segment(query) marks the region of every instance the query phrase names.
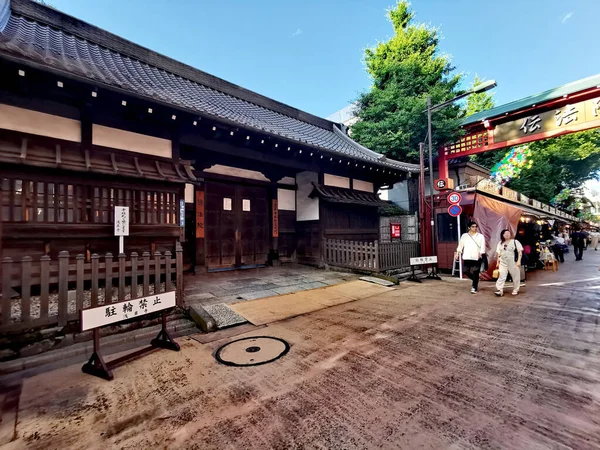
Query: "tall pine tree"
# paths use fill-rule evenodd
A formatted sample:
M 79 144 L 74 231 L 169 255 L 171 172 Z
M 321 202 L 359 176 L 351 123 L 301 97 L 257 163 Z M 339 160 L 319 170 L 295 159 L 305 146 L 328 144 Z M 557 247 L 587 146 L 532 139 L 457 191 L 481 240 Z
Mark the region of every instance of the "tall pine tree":
M 427 130 L 426 99 L 429 94 L 434 105 L 450 99 L 459 94 L 458 86 L 462 76 L 455 73 L 448 56 L 440 53 L 439 46 L 440 35 L 438 30 L 425 25 L 413 23 L 414 14 L 406 0 L 402 0 L 387 13 L 394 29 L 394 36 L 386 42 L 379 43 L 375 48 L 366 50 L 365 63 L 373 82 L 370 91 L 360 96 L 357 111 L 358 122 L 353 126 L 352 137 L 365 146 L 395 159 L 413 162 L 419 162 L 418 144 L 425 141 Z M 462 111 L 457 104 L 433 113 L 433 145 L 435 150 L 445 143 L 455 141 L 460 134 L 459 119 Z

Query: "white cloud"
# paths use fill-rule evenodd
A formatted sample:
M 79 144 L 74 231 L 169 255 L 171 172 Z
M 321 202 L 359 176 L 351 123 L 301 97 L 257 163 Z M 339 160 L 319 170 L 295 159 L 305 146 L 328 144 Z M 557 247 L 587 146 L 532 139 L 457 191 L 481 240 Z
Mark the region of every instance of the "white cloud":
M 302 29 L 298 28 L 291 36 L 292 37 L 296 37 L 302 34 L 303 33 Z
M 567 21 L 573 16 L 573 12 L 572 11 L 568 13 L 562 18 L 562 22 L 563 24 Z

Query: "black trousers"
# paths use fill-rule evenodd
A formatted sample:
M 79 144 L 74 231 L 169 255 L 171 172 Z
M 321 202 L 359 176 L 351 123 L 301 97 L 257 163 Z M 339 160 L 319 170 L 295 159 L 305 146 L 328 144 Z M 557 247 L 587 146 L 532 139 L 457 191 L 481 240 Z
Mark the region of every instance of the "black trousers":
M 466 268 L 465 272 L 466 276 L 472 280 L 472 287 L 476 290 L 478 290 L 479 281 L 481 266 L 481 260 L 464 260 L 465 268 Z
M 554 245 L 553 247 L 553 251 L 557 259 L 558 260 L 562 263 L 564 263 L 564 252 L 561 245 Z
M 574 246 L 574 253 L 577 261 L 578 260 L 582 260 L 584 246 Z

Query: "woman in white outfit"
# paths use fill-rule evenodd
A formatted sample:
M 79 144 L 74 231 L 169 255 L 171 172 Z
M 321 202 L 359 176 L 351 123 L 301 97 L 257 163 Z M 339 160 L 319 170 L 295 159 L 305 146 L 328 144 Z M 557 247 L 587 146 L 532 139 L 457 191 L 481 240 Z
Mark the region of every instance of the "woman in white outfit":
M 497 291 L 494 295 L 503 296 L 503 289 L 509 272 L 513 281 L 513 288 L 512 295 L 517 295 L 519 290 L 520 282 L 520 268 L 523 251 L 523 247 L 520 242 L 516 241 L 512 236 L 510 230 L 506 229 L 501 232 L 501 240 L 497 247 L 499 275 L 496 285 Z

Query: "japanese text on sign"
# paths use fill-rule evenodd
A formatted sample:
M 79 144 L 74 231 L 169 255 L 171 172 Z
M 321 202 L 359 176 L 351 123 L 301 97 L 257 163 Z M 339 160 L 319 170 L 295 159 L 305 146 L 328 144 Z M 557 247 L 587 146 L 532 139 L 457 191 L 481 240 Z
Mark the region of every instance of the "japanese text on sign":
M 197 191 L 196 194 L 196 235 L 195 233 L 196 238 L 205 238 L 205 231 L 204 227 L 205 223 L 205 215 L 204 213 L 205 207 L 204 203 L 205 195 L 204 191 Z
M 272 237 L 279 237 L 279 229 L 278 210 L 278 200 L 273 198 L 272 203 Z
M 121 321 L 170 308 L 175 306 L 176 302 L 175 291 L 165 293 L 117 303 L 105 305 L 88 309 L 81 310 L 81 331 L 88 330 Z
M 568 104 L 555 109 L 505 123 L 497 125 L 494 129 L 494 142 L 497 143 L 507 141 L 550 131 L 562 129 L 575 126 L 582 126 L 587 122 L 594 122 L 600 119 L 600 98 L 595 98 L 571 104 Z
M 390 223 L 391 238 L 394 239 L 400 239 L 401 237 L 401 224 L 399 223 Z
M 129 236 L 129 207 L 115 206 L 114 209 L 114 236 Z
M 428 256 L 426 257 L 422 257 L 410 258 L 410 265 L 412 266 L 416 265 L 431 264 L 437 264 L 438 260 L 437 261 L 437 256 Z
M 179 210 L 180 218 L 180 225 L 181 227 L 185 227 L 185 201 L 182 197 L 180 200 L 180 212 Z

